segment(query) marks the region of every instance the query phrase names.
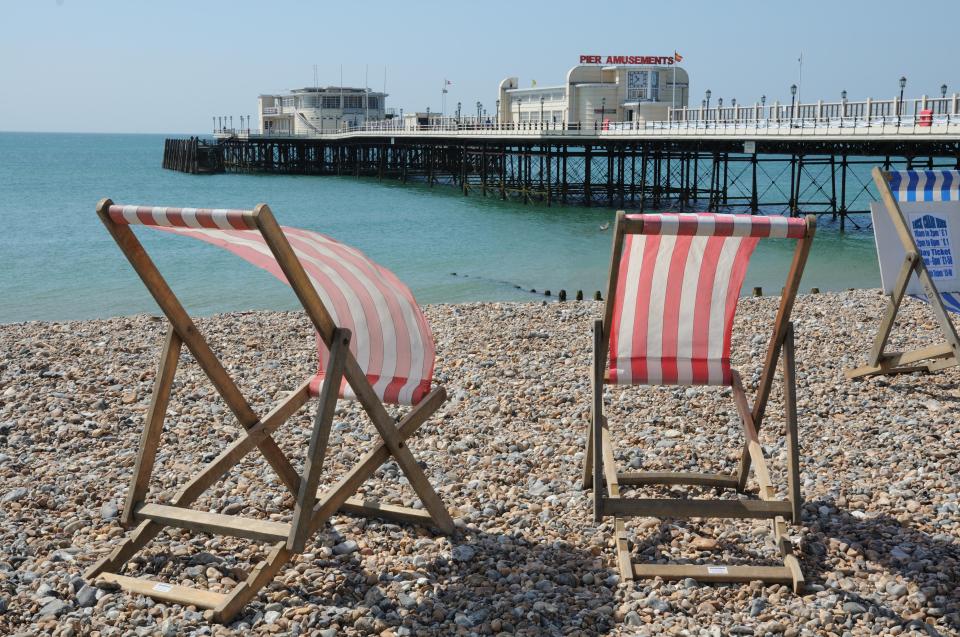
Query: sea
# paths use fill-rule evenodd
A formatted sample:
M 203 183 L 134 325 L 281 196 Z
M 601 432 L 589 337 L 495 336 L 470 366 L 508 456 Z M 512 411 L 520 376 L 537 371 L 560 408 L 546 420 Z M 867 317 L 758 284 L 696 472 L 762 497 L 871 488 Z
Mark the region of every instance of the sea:
M 116 203 L 248 209 L 265 201 L 281 223 L 321 232 L 360 249 L 375 261 L 395 272 L 411 289 L 421 304 L 503 301 L 555 300 L 561 289 L 572 299 L 579 289 L 589 298 L 604 288 L 611 251 L 613 208 L 532 204 L 464 195 L 458 189 L 369 178 L 262 175 L 190 175 L 161 169 L 164 135 L 126 134 L 0 133 L 0 323 L 72 320 L 160 312 L 94 212 L 97 201 L 108 196 Z M 272 276 L 213 246 L 140 227 L 135 230 L 186 308 L 194 315 L 257 309 L 293 309 L 299 306 L 291 291 Z M 840 232 L 839 223 L 821 218 L 801 291 L 880 287 L 880 281 L 869 217 L 857 219 L 862 228 Z M 792 241 L 760 242 L 744 283 L 744 294 L 759 286 L 767 293 L 780 293 L 791 259 Z

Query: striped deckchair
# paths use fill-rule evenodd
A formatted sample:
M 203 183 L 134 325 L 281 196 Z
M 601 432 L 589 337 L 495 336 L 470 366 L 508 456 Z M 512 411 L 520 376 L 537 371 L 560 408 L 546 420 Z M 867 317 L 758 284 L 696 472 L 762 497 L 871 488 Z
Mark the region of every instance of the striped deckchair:
M 646 578 L 682 579 L 688 577 L 707 582 L 764 580 L 802 586 L 803 576 L 787 536 L 786 519 L 799 523 L 801 506 L 794 362 L 793 328 L 790 316 L 815 231 L 815 219 L 716 214 L 662 214 L 628 215 L 618 212 L 604 315 L 594 325 L 593 406 L 583 473 L 583 488 L 594 490 L 594 519 L 613 516 L 618 566 L 623 579 Z M 639 385 L 716 385 L 730 387 L 746 438 L 737 474 L 646 471 L 620 473 L 616 466 L 607 420 L 603 413 L 604 384 Z M 784 561 L 783 566 L 671 564 L 641 564 L 632 562 L 624 519 L 631 516 L 760 518 L 772 520 L 773 534 Z M 760 239 L 795 239 L 794 256 L 768 346 L 754 404 L 751 409 L 738 372 L 731 367 L 730 354 L 734 314 L 750 257 Z M 774 378 L 776 363 L 782 359 L 787 457 L 787 499 L 777 499 L 758 437 Z M 686 485 L 744 490 L 752 467 L 759 489 L 759 500 L 622 498 L 621 486 Z
M 916 170 L 885 172 L 875 166 L 873 176 L 882 200 L 870 205 L 884 294 L 888 296 L 887 308 L 865 365 L 845 372 L 850 379 L 871 375 L 940 370 L 960 364 L 960 340 L 948 312 L 960 313 L 960 250 L 957 243 L 960 230 L 960 170 Z M 944 338 L 942 343 L 906 352 L 884 352 L 902 300 L 908 294 L 930 304 Z
M 435 527 L 445 533 L 453 533 L 453 521 L 405 442 L 447 398 L 443 388 L 431 388 L 435 352 L 431 332 L 411 293 L 394 275 L 356 250 L 320 234 L 278 225 L 266 204 L 251 210 L 223 210 L 122 206 L 105 199 L 97 205 L 99 216 L 170 322 L 122 516 L 123 524 L 136 527 L 127 540 L 85 572 L 88 580 L 112 582 L 131 592 L 170 602 L 212 609 L 216 621 L 228 622 L 296 553 L 302 551 L 309 537 L 336 511 L 389 518 Z M 320 369 L 265 414 L 257 415 L 192 321 L 132 231 L 132 225 L 144 225 L 175 234 L 197 238 L 226 249 L 290 284 L 316 330 Z M 241 426 L 241 435 L 190 479 L 166 505 L 145 502 L 176 368 L 185 344 Z M 234 589 L 226 594 L 121 575 L 123 565 L 167 526 L 244 538 L 269 544 L 268 556 Z M 295 500 L 290 524 L 189 509 L 191 504 L 256 447 Z M 379 439 L 334 486 L 317 491 L 337 397 L 357 399 L 379 433 Z M 391 457 L 399 465 L 426 510 L 389 505 L 353 497 L 360 486 Z M 318 403 L 302 472 L 298 473 L 271 435 L 314 396 Z M 412 409 L 397 423 L 383 404 L 412 405 Z

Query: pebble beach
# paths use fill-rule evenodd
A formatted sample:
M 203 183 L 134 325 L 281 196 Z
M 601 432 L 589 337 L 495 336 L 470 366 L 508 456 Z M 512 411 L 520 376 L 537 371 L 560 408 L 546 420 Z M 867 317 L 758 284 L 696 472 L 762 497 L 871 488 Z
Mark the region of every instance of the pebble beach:
M 409 443 L 455 520 L 456 534 L 337 514 L 230 625 L 214 624 L 202 610 L 157 602 L 84 582 L 80 573 L 124 539 L 118 513 L 128 486 L 166 323 L 150 315 L 72 322 L 29 322 L 0 326 L 0 634 L 109 635 L 197 634 L 352 635 L 957 635 L 960 624 L 960 369 L 847 382 L 842 370 L 864 364 L 886 302 L 877 289 L 799 296 L 795 311 L 803 521 L 789 529 L 808 584 L 801 595 L 780 584 L 705 585 L 695 581 L 619 580 L 612 547 L 612 519 L 594 523 L 590 494 L 579 487 L 590 398 L 591 324 L 603 309 L 597 302 L 476 303 L 425 307 L 438 346 L 436 378 L 450 398 Z M 729 389 L 704 387 L 608 388 L 606 406 L 620 469 L 735 471 L 743 440 Z M 302 312 L 228 313 L 198 320 L 199 327 L 260 414 L 315 371 L 314 336 Z M 237 423 L 192 358 L 186 352 L 180 364 L 148 501 L 163 502 L 237 435 Z M 634 519 L 627 521 L 635 561 L 777 564 L 777 553 L 763 521 Z M 130 563 L 125 573 L 222 592 L 230 591 L 266 553 L 258 543 L 167 529 Z M 255 452 L 197 501 L 196 509 L 287 522 L 293 500 Z M 733 360 L 752 396 L 779 298 L 742 298 L 736 320 Z M 342 475 L 375 441 L 375 433 L 355 403 L 339 402 L 321 484 Z M 929 307 L 908 298 L 902 308 L 892 347 L 929 346 L 939 334 Z M 778 378 L 761 435 L 775 485 L 785 494 L 782 400 Z M 396 464 L 389 462 L 364 486 L 361 494 L 387 502 L 420 506 Z M 311 425 L 312 402 L 274 436 L 299 467 Z M 674 488 L 693 497 L 709 495 L 694 488 Z M 667 495 L 646 488 L 625 495 Z

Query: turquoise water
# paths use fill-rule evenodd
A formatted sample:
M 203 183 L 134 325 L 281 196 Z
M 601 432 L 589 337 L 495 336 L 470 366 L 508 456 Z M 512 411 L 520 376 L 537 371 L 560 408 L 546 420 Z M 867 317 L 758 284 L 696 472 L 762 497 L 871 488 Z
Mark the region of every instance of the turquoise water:
M 95 215 L 95 203 L 105 196 L 117 202 L 183 206 L 252 208 L 258 202 L 268 203 L 281 223 L 323 232 L 357 247 L 394 272 L 410 286 L 420 303 L 539 299 L 528 290 L 584 290 L 587 295 L 604 288 L 612 234 L 599 228 L 615 216 L 611 209 L 529 205 L 476 196 L 464 197 L 454 187 L 410 185 L 364 178 L 237 175 L 193 176 L 161 169 L 163 135 L 26 134 L 0 132 L 0 322 L 89 318 L 158 311 L 155 305 Z M 293 309 L 297 302 L 287 288 L 267 274 L 212 246 L 139 227 L 136 231 L 189 311 L 201 315 L 241 309 Z M 872 235 L 869 231 L 841 233 L 824 218 L 802 284 L 824 290 L 880 286 Z M 791 242 L 761 242 L 744 286 L 778 292 L 790 262 Z

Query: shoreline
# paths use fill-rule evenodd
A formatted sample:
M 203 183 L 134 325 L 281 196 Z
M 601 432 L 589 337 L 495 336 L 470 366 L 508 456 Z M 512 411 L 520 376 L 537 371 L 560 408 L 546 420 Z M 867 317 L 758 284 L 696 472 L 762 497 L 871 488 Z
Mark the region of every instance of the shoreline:
M 317 632 L 321 634 L 646 634 L 705 629 L 711 634 L 909 633 L 927 623 L 944 635 L 960 629 L 960 466 L 960 369 L 847 382 L 842 369 L 862 364 L 878 327 L 886 298 L 874 290 L 799 295 L 795 307 L 803 524 L 789 528 L 798 541 L 809 590 L 800 597 L 781 585 L 703 585 L 689 582 L 617 581 L 610 525 L 593 523 L 590 496 L 578 487 L 589 402 L 590 321 L 600 315 L 601 302 L 545 300 L 425 305 L 438 352 L 435 376 L 450 398 L 411 441 L 410 447 L 457 522 L 457 534 L 448 538 L 414 527 L 336 515 L 229 627 L 211 626 L 214 634 Z M 83 586 L 77 575 L 126 536 L 116 517 L 132 468 L 165 323 L 163 319 L 142 314 L 101 319 L 0 324 L 0 590 L 0 633 L 62 632 L 111 634 L 137 628 L 170 636 L 208 626 L 201 612 Z M 702 471 L 733 471 L 742 440 L 730 422 L 734 404 L 721 388 L 610 388 L 606 402 L 620 466 L 658 470 L 695 464 Z M 197 318 L 198 327 L 231 370 L 256 411 L 261 412 L 316 368 L 313 334 L 302 312 L 246 311 Z M 148 500 L 161 502 L 236 434 L 235 422 L 191 357 L 183 356 Z M 742 560 L 760 564 L 776 556 L 772 543 L 756 534 L 761 522 L 634 519 L 627 523 L 636 553 L 705 562 Z M 230 588 L 263 551 L 256 543 L 169 531 L 147 547 L 135 573 L 205 588 Z M 198 501 L 194 507 L 286 521 L 290 499 L 253 454 Z M 733 360 L 752 396 L 779 296 L 742 297 L 734 332 Z M 321 482 L 328 483 L 356 461 L 373 430 L 352 403 L 340 401 Z M 907 298 L 890 346 L 932 343 L 936 321 L 925 304 Z M 775 388 L 760 442 L 768 449 L 774 484 L 783 487 L 781 393 Z M 387 463 L 366 486 L 364 493 L 410 507 L 416 501 L 393 465 Z M 301 459 L 313 405 L 275 434 L 282 449 Z M 354 540 L 355 550 L 336 555 L 332 547 Z M 690 544 L 701 537 L 713 548 L 697 553 Z

